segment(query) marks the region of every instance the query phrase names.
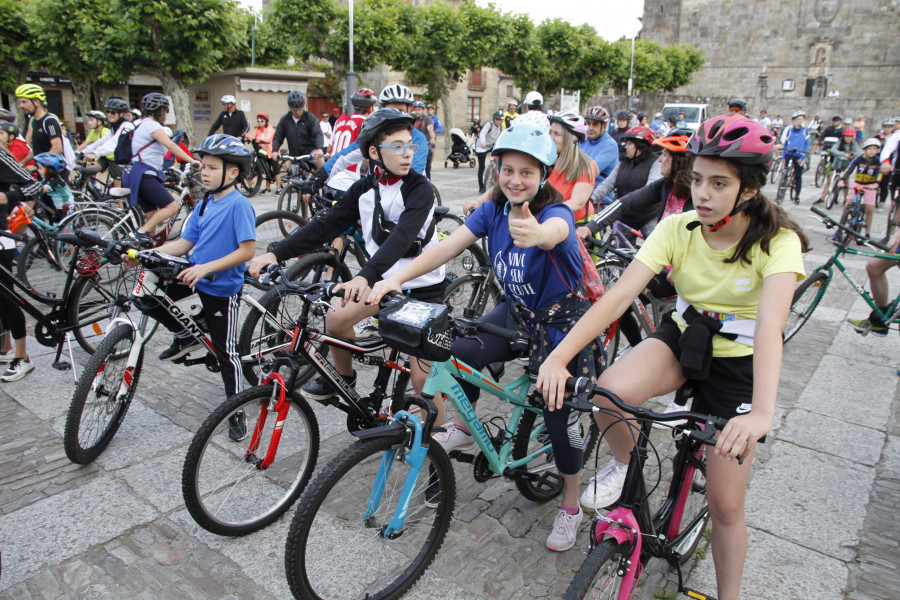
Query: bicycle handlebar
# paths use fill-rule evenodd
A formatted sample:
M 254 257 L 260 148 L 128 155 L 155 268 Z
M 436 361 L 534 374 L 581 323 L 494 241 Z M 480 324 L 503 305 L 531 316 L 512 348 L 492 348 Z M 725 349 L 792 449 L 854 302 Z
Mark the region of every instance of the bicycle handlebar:
M 895 254 L 894 250 L 885 245 L 865 237 L 839 223 L 818 208 L 814 206 L 809 209 L 818 215 L 825 224 L 827 229 L 837 228 L 852 236 L 854 238 L 861 241 L 865 244 L 891 254 Z
M 139 252 L 133 249 L 129 249 L 126 253 L 131 259 L 136 259 L 145 267 L 149 269 L 158 271 L 160 276 L 167 279 L 175 279 L 183 271 L 193 266 L 188 259 L 161 253 L 157 251 L 143 252 Z M 209 272 L 202 278 L 211 281 L 215 281 L 217 273 L 213 272 Z

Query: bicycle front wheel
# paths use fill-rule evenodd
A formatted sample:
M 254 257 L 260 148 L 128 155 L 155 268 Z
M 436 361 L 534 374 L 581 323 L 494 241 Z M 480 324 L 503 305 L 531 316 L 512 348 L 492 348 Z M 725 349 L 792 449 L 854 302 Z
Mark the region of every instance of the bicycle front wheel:
M 281 242 L 292 233 L 306 224 L 306 220 L 294 212 L 279 210 L 275 210 L 259 215 L 256 220 L 255 256 L 260 256 L 271 251 L 277 243 Z M 254 280 L 250 283 L 256 288 L 267 291 L 271 289 L 272 285 L 263 285 L 259 280 Z
M 553 451 L 552 450 L 531 461 L 526 468 L 529 473 L 539 476 L 537 480 L 519 479 L 515 481 L 516 487 L 525 498 L 537 502 L 545 502 L 557 496 L 562 490 L 563 480 L 556 470 Z M 512 450 L 513 459 L 518 460 L 538 451 L 551 441 L 543 418 L 538 419 L 538 413 L 526 409 L 517 427 Z M 599 430 L 593 421 L 592 413 L 575 411 L 570 412 L 569 431 L 570 440 L 577 436 L 581 441 L 581 448 L 584 456 L 590 455 L 595 448 L 599 437 Z
M 436 443 L 430 446 L 410 497 L 403 528 L 395 534 L 385 537 L 384 533 L 398 506 L 410 467 L 401 448 L 389 437 L 356 441 L 321 471 L 307 489 L 294 516 L 286 542 L 285 559 L 286 574 L 292 592 L 296 598 L 334 599 L 365 598 L 372 599 L 399 598 L 414 585 L 432 561 L 443 542 L 450 525 L 455 498 L 455 484 L 452 464 L 443 449 Z M 353 565 L 353 576 L 335 570 L 337 565 Z
M 116 286 L 105 285 L 96 273 L 90 277 L 80 277 L 70 292 L 67 317 L 69 326 L 74 326 L 73 333 L 80 346 L 89 354 L 93 354 L 97 345 L 102 341 L 102 337 L 113 314 L 113 303 L 116 298 L 117 292 Z
M 445 291 L 444 303 L 449 307 L 453 317 L 463 317 L 465 308 L 471 309 L 475 318 L 482 316 L 494 308 L 500 301 L 500 292 L 493 280 L 492 274 L 487 275 L 480 273 L 472 273 L 457 278 L 450 282 Z
M 282 211 L 289 211 L 298 214 L 304 219 L 308 219 L 308 208 L 302 199 L 302 195 L 298 186 L 293 184 L 286 184 L 278 198 L 277 206 L 277 210 Z
M 829 192 L 826 197 L 826 202 L 825 204 L 826 210 L 830 210 L 838 201 L 841 193 L 841 188 L 837 186 L 838 177 L 835 175 L 831 190 Z
M 182 491 L 187 509 L 196 522 L 206 530 L 220 535 L 237 536 L 244 535 L 266 527 L 286 512 L 299 496 L 310 478 L 318 456 L 319 434 L 316 416 L 306 401 L 298 393 L 288 393 L 289 412 L 282 426 L 274 409 L 279 388 L 276 384 L 250 388 L 229 398 L 209 415 L 195 434 L 185 458 L 182 476 Z M 276 452 L 272 464 L 266 467 L 261 464 L 269 452 Z M 232 437 L 239 437 L 241 432 L 247 436 L 241 441 L 232 441 Z M 280 438 L 275 441 L 276 431 L 280 431 Z
M 829 282 L 828 274 L 824 271 L 817 271 L 798 285 L 795 291 L 785 327 L 784 339 L 785 343 L 791 339 L 808 320 L 820 301 L 826 290 Z
M 824 184 L 826 174 L 827 166 L 827 160 L 824 158 L 822 158 L 819 163 L 816 170 L 815 175 L 815 184 L 817 188 L 821 188 Z
M 249 175 L 239 180 L 238 186 L 247 197 L 252 197 L 258 193 L 262 183 L 263 175 L 261 167 L 258 158 L 254 158 L 251 167 Z
M 96 459 L 106 448 L 117 431 L 135 393 L 141 372 L 143 353 L 139 356 L 134 368 L 127 368 L 128 356 L 134 340 L 134 329 L 127 325 L 120 325 L 101 342 L 87 364 L 79 380 L 68 411 L 64 434 L 64 447 L 67 457 L 74 463 L 87 464 Z
M 683 564 L 688 560 L 695 550 L 710 518 L 707 501 L 706 460 L 702 453 L 698 455 L 692 452 L 688 457 L 680 490 L 681 494 L 675 506 L 675 511 L 672 517 L 671 525 L 676 533 L 672 536 L 671 549 L 680 555 L 679 561 Z M 682 439 L 681 443 L 695 443 Z
M 622 578 L 617 572 L 623 558 L 627 556 L 629 545 L 620 543 L 612 539 L 606 539 L 596 546 L 589 552 L 568 588 L 564 596 L 565 600 L 580 600 L 589 598 L 595 600 L 615 600 L 619 598 L 622 587 Z M 633 569 L 639 569 L 639 565 L 628 565 Z

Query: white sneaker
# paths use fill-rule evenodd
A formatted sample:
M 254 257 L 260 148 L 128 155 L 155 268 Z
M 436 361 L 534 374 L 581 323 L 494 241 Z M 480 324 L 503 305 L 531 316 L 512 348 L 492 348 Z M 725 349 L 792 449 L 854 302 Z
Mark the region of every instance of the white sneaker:
M 464 432 L 456 427 L 454 423 L 443 425 L 446 431 L 436 433 L 431 437 L 440 444 L 447 453 L 455 450 L 462 451 L 466 451 L 473 450 L 476 446 L 474 439 L 470 434 Z
M 627 466 L 617 462 L 613 457 L 606 467 L 596 472 L 595 476 L 591 478 L 588 486 L 580 498 L 580 505 L 589 510 L 596 510 L 604 508 L 612 504 L 618 500 L 623 489 Z
M 369 316 L 362 320 L 354 326 L 354 331 L 357 336 L 364 336 L 367 334 L 377 333 L 378 329 L 378 323 L 375 317 Z
M 553 528 L 547 539 L 546 544 L 547 548 L 554 551 L 560 552 L 568 550 L 573 547 L 576 541 L 577 532 L 583 518 L 583 510 L 579 507 L 578 513 L 571 515 L 561 508 L 555 520 Z
M 17 381 L 21 379 L 34 369 L 34 365 L 29 358 L 13 358 L 5 372 L 0 376 L 0 380 L 7 382 Z
M 15 350 L 16 349 L 12 348 L 5 352 L 0 352 L 0 364 L 9 364 L 15 357 Z
M 657 422 L 653 423 L 653 428 L 660 429 L 669 429 L 673 426 L 686 424 L 686 419 L 680 419 L 675 421 Z M 678 405 L 674 400 L 662 411 L 665 414 L 669 414 L 675 412 L 680 412 L 690 410 L 685 406 Z

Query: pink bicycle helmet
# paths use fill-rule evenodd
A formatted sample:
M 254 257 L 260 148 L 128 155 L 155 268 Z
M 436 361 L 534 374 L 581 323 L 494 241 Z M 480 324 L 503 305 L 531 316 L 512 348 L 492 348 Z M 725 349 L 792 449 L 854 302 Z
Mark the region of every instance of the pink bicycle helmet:
M 745 116 L 737 114 L 726 114 L 713 117 L 703 122 L 688 142 L 687 150 L 697 156 L 719 157 L 750 165 L 767 164 L 771 159 L 776 139 L 766 127 Z
M 576 137 L 579 142 L 583 142 L 586 138 L 588 129 L 585 119 L 574 111 L 570 110 L 564 110 L 548 117 L 551 123 L 556 122 Z
M 598 121 L 603 123 L 607 123 L 610 117 L 609 112 L 604 107 L 597 105 L 588 108 L 585 113 L 584 118 L 588 120 Z

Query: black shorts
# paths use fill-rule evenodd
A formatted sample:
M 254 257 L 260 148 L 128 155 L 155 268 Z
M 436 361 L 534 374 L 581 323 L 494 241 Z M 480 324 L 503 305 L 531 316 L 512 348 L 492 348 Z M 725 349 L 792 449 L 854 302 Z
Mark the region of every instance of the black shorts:
M 120 166 L 113 161 L 108 160 L 106 157 L 99 157 L 96 162 L 102 169 L 107 171 L 109 176 L 117 180 L 121 179 L 122 170 Z
M 741 357 L 712 357 L 709 379 L 701 381 L 694 381 L 695 400 L 693 411 L 713 415 L 726 419 L 750 412 L 753 389 L 753 355 Z M 681 354 L 679 343 L 681 332 L 677 324 L 672 320 L 671 315 L 667 313 L 658 328 L 650 337 L 664 342 L 672 351 L 676 358 L 680 360 Z

